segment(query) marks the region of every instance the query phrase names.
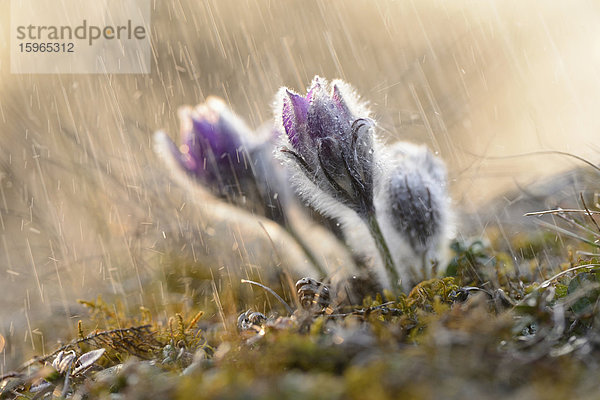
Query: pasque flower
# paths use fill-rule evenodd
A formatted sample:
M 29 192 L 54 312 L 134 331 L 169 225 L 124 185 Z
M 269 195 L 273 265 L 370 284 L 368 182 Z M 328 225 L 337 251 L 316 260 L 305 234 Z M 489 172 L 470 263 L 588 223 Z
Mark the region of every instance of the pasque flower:
M 181 107 L 179 113 L 181 136 L 181 146 L 176 146 L 164 132 L 158 131 L 155 137 L 155 144 L 158 151 L 172 165 L 172 169 L 180 170 L 209 189 L 213 194 L 252 211 L 281 223 L 284 219 L 281 201 L 285 196 L 285 188 L 281 183 L 282 177 L 278 174 L 277 169 L 270 156 L 272 149 L 271 137 L 262 137 L 254 132 L 218 98 L 209 97 L 206 102 L 195 107 Z
M 254 133 L 234 112 L 229 109 L 221 99 L 209 97 L 206 102 L 193 108 L 184 107 L 179 110 L 182 144 L 178 147 L 162 130 L 155 134 L 155 148 L 177 176 L 180 170 L 206 188 L 215 195 L 258 215 L 264 216 L 283 226 L 300 246 L 320 274 L 324 275 L 324 270 L 312 252 L 290 223 L 288 214 L 292 206 L 289 186 L 285 183 L 285 173 L 273 157 L 274 142 L 275 136 L 271 125 Z
M 299 95 L 288 89 L 283 89 L 280 93 L 282 100 L 281 122 L 289 144 L 281 149 L 285 160 L 296 167 L 313 184 L 328 197 L 344 205 L 364 218 L 374 211 L 373 198 L 374 139 L 372 129 L 373 123 L 368 117 L 368 113 L 362 105 L 356 101 L 356 96 L 346 84 L 340 81 L 335 81 L 330 85 L 323 79 L 316 76 L 306 96 Z M 323 202 L 323 199 L 315 198 L 309 190 L 300 189 L 300 194 L 310 202 Z M 332 209 L 330 213 L 336 214 Z
M 292 172 L 292 181 L 299 196 L 312 205 L 315 209 L 340 221 L 349 229 L 355 229 L 354 222 L 357 216 L 366 224 L 380 255 L 392 288 L 397 288 L 399 284 L 399 276 L 379 224 L 374 204 L 377 167 L 376 150 L 377 144 L 373 133 L 374 123 L 369 117 L 368 111 L 351 88 L 342 81 L 336 80 L 330 84 L 320 77 L 315 77 L 305 97 L 286 88 L 281 89 L 278 96 L 280 110 L 279 117 L 285 145 L 281 149 L 282 159 Z
M 448 199 L 446 191 L 446 173 L 444 164 L 425 147 L 402 142 L 386 148 L 379 143 L 374 133 L 375 123 L 369 117 L 368 110 L 351 88 L 337 79 L 330 84 L 322 78 L 315 77 L 305 96 L 284 88 L 278 94 L 278 122 L 283 140 L 280 157 L 292 173 L 292 181 L 299 196 L 319 211 L 340 221 L 353 246 L 368 251 L 368 243 L 374 243 L 382 262 L 373 264 L 375 273 L 384 287 L 399 288 L 400 282 L 407 291 L 419 279 L 431 276 L 432 264 L 440 260 L 440 254 L 448 236 Z
M 386 149 L 386 167 L 382 169 L 382 176 L 380 180 L 381 191 L 376 200 L 378 215 L 384 234 L 390 243 L 395 243 L 390 247 L 395 264 L 406 266 L 400 270 L 403 286 L 408 289 L 420 280 L 432 276 L 432 269 L 435 264 L 443 261 L 452 226 L 449 199 L 447 192 L 446 168 L 443 162 L 424 146 L 405 142 L 397 142 Z
M 424 146 L 419 146 L 404 142 L 400 142 L 390 147 L 390 152 L 393 156 L 393 165 L 384 184 L 389 204 L 390 220 L 396 231 L 404 235 L 414 250 L 419 253 L 424 252 L 433 245 L 446 222 L 448 217 L 447 212 L 446 169 L 443 163 Z

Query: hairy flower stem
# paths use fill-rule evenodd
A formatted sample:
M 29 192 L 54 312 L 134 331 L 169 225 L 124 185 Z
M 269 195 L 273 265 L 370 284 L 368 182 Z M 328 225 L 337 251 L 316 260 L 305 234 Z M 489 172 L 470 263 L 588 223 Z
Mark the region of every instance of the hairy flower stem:
M 388 246 L 383 235 L 375 214 L 374 212 L 367 213 L 367 221 L 370 233 L 374 239 L 391 283 L 391 288 L 395 295 L 401 293 L 400 284 L 400 279 L 396 269 Z

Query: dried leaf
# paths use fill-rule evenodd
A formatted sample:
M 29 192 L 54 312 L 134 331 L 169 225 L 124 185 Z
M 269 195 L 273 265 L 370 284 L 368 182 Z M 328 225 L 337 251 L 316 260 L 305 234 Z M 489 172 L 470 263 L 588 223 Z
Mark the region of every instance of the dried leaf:
M 88 352 L 82 355 L 77 361 L 79 365 L 73 372 L 73 376 L 88 368 L 91 366 L 104 354 L 105 350 L 104 348 Z

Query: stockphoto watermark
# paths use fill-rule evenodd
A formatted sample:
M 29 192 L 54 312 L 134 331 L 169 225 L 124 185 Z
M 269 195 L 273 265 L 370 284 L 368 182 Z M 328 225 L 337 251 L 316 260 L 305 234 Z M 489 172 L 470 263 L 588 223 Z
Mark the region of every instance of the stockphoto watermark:
M 89 46 L 92 46 L 93 42 L 99 39 L 105 39 L 109 40 L 114 39 L 121 40 L 121 38 L 129 40 L 133 38 L 141 40 L 146 38 L 146 28 L 143 26 L 133 26 L 132 21 L 128 20 L 127 25 L 114 27 L 110 26 L 98 27 L 100 26 L 89 25 L 85 18 L 80 25 L 74 28 L 70 26 L 36 26 L 31 24 L 27 26 L 17 26 L 17 40 L 35 41 L 40 40 L 43 44 L 45 40 L 56 42 L 50 44 L 59 44 L 55 41 L 61 41 L 77 39 L 87 40 Z M 21 41 L 20 48 L 24 44 Z
M 149 73 L 151 60 L 149 31 L 150 17 L 150 0 L 11 0 L 11 73 Z

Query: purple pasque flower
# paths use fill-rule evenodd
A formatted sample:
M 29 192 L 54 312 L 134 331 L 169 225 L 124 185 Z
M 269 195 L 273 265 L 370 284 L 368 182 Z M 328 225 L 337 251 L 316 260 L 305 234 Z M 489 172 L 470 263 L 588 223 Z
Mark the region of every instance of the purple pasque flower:
M 334 80 L 331 84 L 319 77 L 315 77 L 305 97 L 285 88 L 281 89 L 278 96 L 280 107 L 279 123 L 285 145 L 281 150 L 282 159 L 292 173 L 291 180 L 298 195 L 320 212 L 338 220 L 345 231 L 345 236 L 365 225 L 381 258 L 381 262 L 389 278 L 389 286 L 397 290 L 399 283 L 399 276 L 377 218 L 374 200 L 374 189 L 377 176 L 375 153 L 377 144 L 373 132 L 374 122 L 368 118 L 369 113 L 352 89 L 342 81 Z M 371 242 L 366 236 L 362 242 Z
M 281 104 L 281 122 L 287 144 L 281 151 L 285 162 L 295 167 L 307 179 L 330 199 L 342 204 L 364 217 L 374 212 L 373 199 L 374 173 L 374 141 L 372 129 L 373 123 L 368 117 L 368 111 L 359 101 L 355 93 L 343 81 L 335 80 L 331 84 L 319 77 L 315 77 L 305 97 L 284 87 L 279 93 L 279 100 Z M 311 203 L 322 202 L 305 188 L 299 188 L 298 193 Z
M 320 275 L 324 275 L 324 269 L 291 224 L 290 212 L 296 205 L 291 194 L 284 170 L 273 156 L 278 134 L 273 128 L 272 124 L 266 124 L 253 131 L 233 112 L 229 109 L 221 99 L 209 97 L 206 102 L 195 107 L 184 107 L 179 110 L 181 137 L 181 143 L 179 147 L 162 131 L 156 132 L 154 139 L 155 150 L 163 159 L 171 171 L 187 187 L 190 179 L 180 179 L 184 177 L 191 177 L 193 181 L 198 182 L 213 194 L 251 212 L 268 218 L 285 228 L 303 250 Z
M 239 189 L 237 181 L 247 173 L 248 166 L 246 146 L 242 142 L 242 138 L 249 137 L 253 133 L 239 118 L 229 111 L 223 101 L 217 98 L 209 97 L 206 102 L 195 107 L 181 107 L 178 112 L 180 121 L 181 137 L 181 144 L 177 149 L 173 143 L 171 150 L 175 158 L 186 172 L 203 183 L 212 187 L 221 195 L 229 195 Z
M 246 125 L 243 120 L 230 110 L 220 98 L 209 97 L 206 102 L 195 107 L 183 107 L 179 109 L 181 143 L 179 147 L 163 132 L 157 132 L 155 136 L 155 146 L 174 172 L 181 171 L 210 190 L 211 193 L 254 212 L 280 222 L 285 220 L 280 202 L 285 195 L 279 176 L 270 156 L 272 145 L 267 138 L 261 138 Z

